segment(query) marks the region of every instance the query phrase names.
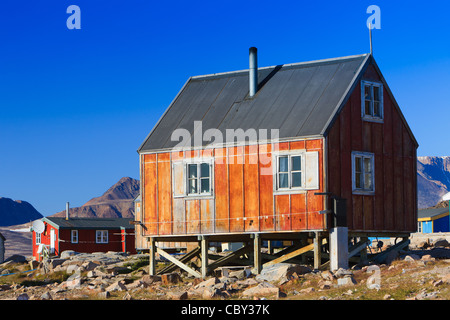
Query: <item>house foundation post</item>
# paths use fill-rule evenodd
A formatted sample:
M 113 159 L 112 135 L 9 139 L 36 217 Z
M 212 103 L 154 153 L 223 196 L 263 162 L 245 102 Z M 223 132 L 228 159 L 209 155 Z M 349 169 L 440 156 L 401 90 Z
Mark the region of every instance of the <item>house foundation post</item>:
M 253 243 L 254 241 L 254 269 L 256 274 L 260 274 L 262 269 L 262 264 L 261 245 L 261 238 L 259 233 L 255 233 L 254 236 Z
M 156 243 L 153 237 L 151 237 L 148 239 L 149 243 L 149 256 L 150 254 L 149 261 L 149 274 L 152 275 L 156 275 Z
M 315 232 L 314 245 L 314 269 L 317 270 L 320 268 L 321 264 L 321 258 L 322 244 L 322 236 L 320 232 Z
M 330 241 L 330 270 L 336 270 L 340 268 L 348 269 L 348 227 L 335 227 L 330 229 L 329 237 Z
M 208 270 L 208 254 L 209 242 L 206 236 L 201 236 L 200 240 L 201 244 L 201 272 L 202 278 L 206 278 Z

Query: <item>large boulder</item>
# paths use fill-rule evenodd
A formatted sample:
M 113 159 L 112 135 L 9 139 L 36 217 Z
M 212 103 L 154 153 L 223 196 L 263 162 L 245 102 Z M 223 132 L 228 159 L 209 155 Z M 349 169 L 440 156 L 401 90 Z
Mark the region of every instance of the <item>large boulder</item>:
M 266 267 L 264 267 L 259 275 L 256 276 L 256 280 L 260 281 L 277 282 L 280 284 L 282 284 L 290 280 L 295 272 L 298 275 L 308 273 L 312 271 L 311 269 L 305 266 L 296 264 L 283 263 L 279 263 Z

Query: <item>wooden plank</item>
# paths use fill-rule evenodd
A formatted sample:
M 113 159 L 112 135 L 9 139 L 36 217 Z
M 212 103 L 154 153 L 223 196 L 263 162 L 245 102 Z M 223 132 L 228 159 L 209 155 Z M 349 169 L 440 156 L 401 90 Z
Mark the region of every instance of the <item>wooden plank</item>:
M 363 196 L 363 229 L 366 230 L 373 230 L 373 198 L 372 194 L 367 196 Z
M 244 160 L 243 147 L 230 147 L 229 150 L 229 155 L 228 159 L 229 163 L 229 187 L 230 193 L 229 197 L 230 213 L 230 232 L 240 232 L 244 231 L 244 225 L 243 221 L 244 215 L 244 191 L 243 182 L 244 178 L 243 176 Z
M 347 207 L 347 225 L 349 229 L 353 229 L 353 218 L 352 195 L 352 166 L 351 162 L 352 142 L 351 104 L 349 101 L 341 112 L 340 117 L 340 175 L 341 179 L 340 190 L 340 196 L 345 199 L 347 199 L 346 203 Z
M 189 273 L 195 277 L 200 278 L 202 278 L 202 275 L 188 266 L 186 265 L 163 250 L 159 248 L 157 248 L 157 253 L 176 265 Z
M 352 125 L 351 132 L 351 136 L 352 150 L 357 151 L 362 151 L 362 126 L 361 111 L 362 113 L 361 106 L 361 87 L 360 82 L 355 88 L 350 98 L 351 102 L 351 127 Z
M 275 198 L 275 208 L 276 226 L 276 230 L 279 231 L 287 231 L 291 230 L 291 226 L 290 203 L 290 196 L 288 195 L 277 195 L 273 198 Z
M 175 197 L 178 196 L 185 196 L 186 192 L 185 189 L 186 185 L 185 176 L 185 164 L 181 161 L 176 160 L 178 161 L 172 161 L 172 165 L 173 187 L 173 193 Z
M 289 250 L 284 254 L 268 262 L 263 265 L 265 267 L 273 265 L 277 263 L 281 263 L 288 260 L 292 259 L 296 257 L 314 249 L 314 243 L 311 243 L 301 248 L 294 250 Z M 327 243 L 327 239 L 323 238 L 322 241 L 322 245 L 326 244 Z
M 305 140 L 302 140 L 298 141 L 292 141 L 289 146 L 290 150 L 299 150 L 306 149 L 305 142 Z
M 244 200 L 244 216 L 245 214 L 244 228 L 246 232 L 259 231 L 259 186 L 258 145 L 245 146 L 244 182 L 244 193 L 245 191 Z
M 142 208 L 143 212 L 144 232 L 145 235 L 157 235 L 158 231 L 157 210 L 157 177 L 156 172 L 157 168 L 156 163 L 156 154 L 145 154 L 144 157 L 144 174 L 143 197 L 142 202 L 143 206 Z
M 392 108 L 393 110 L 391 99 L 384 98 L 384 103 L 383 147 L 383 172 L 384 170 L 383 183 L 384 217 L 384 229 L 390 231 L 394 230 L 394 171 L 393 148 L 393 141 Z M 388 97 L 387 93 L 384 89 L 384 97 Z
M 392 231 L 394 230 L 394 184 L 394 179 L 393 168 L 394 164 L 393 160 L 393 156 L 385 154 L 383 163 L 384 171 L 384 194 L 383 198 L 384 200 L 384 220 L 385 220 L 384 224 L 385 230 Z
M 186 233 L 191 234 L 199 234 L 200 232 L 200 206 L 199 201 L 200 200 L 197 199 L 193 200 L 186 200 Z
M 322 150 L 322 139 L 314 139 L 310 140 L 306 140 L 305 143 L 305 147 L 307 151 L 315 151 Z
M 174 198 L 173 201 L 173 234 L 178 235 L 186 234 L 186 215 L 185 200 L 182 198 Z
M 416 227 L 417 221 L 415 218 L 414 210 L 415 204 L 414 189 L 416 188 L 415 183 L 415 174 L 413 163 L 415 160 L 414 154 L 415 154 L 412 140 L 404 125 L 403 127 L 403 163 L 404 191 L 404 210 L 405 230 L 407 231 L 414 232 Z
M 229 232 L 229 197 L 228 168 L 226 152 L 227 152 L 225 148 L 215 149 L 214 181 L 215 185 L 215 213 L 216 217 L 215 224 L 215 229 L 217 233 L 224 233 Z
M 201 222 L 200 229 L 200 233 L 204 234 L 213 233 L 214 231 L 214 222 L 215 218 L 214 211 L 214 200 L 212 199 L 201 199 L 200 202 L 200 215 L 201 219 L 200 224 Z
M 246 245 L 245 246 L 231 253 L 226 256 L 219 259 L 209 265 L 209 270 L 213 270 L 219 267 L 229 263 L 239 258 L 241 255 L 246 254 L 252 251 L 252 246 Z
M 353 195 L 353 220 L 354 218 L 353 225 L 353 229 L 356 230 L 363 230 L 363 196 L 361 195 Z
M 394 230 L 404 230 L 404 202 L 403 187 L 404 183 L 403 174 L 403 150 L 402 146 L 403 142 L 402 135 L 402 124 L 399 116 L 397 112 L 393 109 L 393 143 L 394 165 Z
M 323 210 L 323 197 L 325 196 L 319 195 L 315 195 L 316 192 L 322 192 L 318 190 L 307 191 L 307 216 L 308 214 L 307 221 L 307 229 L 309 230 L 322 229 L 324 224 L 323 219 L 323 215 L 318 212 Z
M 306 201 L 306 194 L 293 194 L 289 196 L 291 197 L 290 202 L 291 207 L 290 209 L 292 230 L 305 230 L 307 227 Z
M 271 145 L 266 144 L 262 145 L 259 145 L 259 206 L 260 228 L 261 231 L 270 231 L 274 229 L 274 220 L 273 197 L 273 184 L 272 161 Z
M 374 123 L 373 126 L 373 143 L 372 141 L 374 156 L 374 166 L 375 174 L 374 178 L 375 182 L 375 193 L 373 206 L 374 222 L 374 230 L 384 230 L 384 205 L 383 201 L 384 179 L 383 156 L 383 143 L 384 139 L 383 134 L 383 124 Z
M 187 253 L 179 259 L 180 262 L 185 264 L 194 258 L 200 255 L 201 249 L 200 247 L 197 247 Z M 178 265 L 172 263 L 167 266 L 159 270 L 158 273 L 159 274 L 169 273 L 175 271 L 178 267 Z
M 339 116 L 329 133 L 327 141 L 328 153 L 328 163 L 327 167 L 328 183 L 328 188 L 331 193 L 340 197 L 341 193 L 341 168 L 340 145 L 340 118 Z
M 172 206 L 171 177 L 171 172 L 170 153 L 159 153 L 158 156 L 158 168 L 157 172 L 158 180 L 158 206 L 159 228 L 159 234 L 163 235 L 172 234 L 172 211 L 171 204 Z

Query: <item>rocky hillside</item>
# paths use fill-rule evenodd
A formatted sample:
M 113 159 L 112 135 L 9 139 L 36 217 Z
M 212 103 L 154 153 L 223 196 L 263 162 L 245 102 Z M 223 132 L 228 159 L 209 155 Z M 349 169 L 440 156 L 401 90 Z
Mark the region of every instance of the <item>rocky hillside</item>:
M 434 206 L 440 201 L 443 195 L 450 191 L 450 157 L 418 157 L 417 167 L 418 199 L 418 208 L 426 208 Z
M 31 204 L 25 201 L 19 200 L 14 200 L 7 198 L 0 197 L 0 226 L 9 226 L 23 224 L 43 217 L 43 215 L 36 210 Z
M 96 217 L 105 218 L 134 218 L 134 207 L 133 200 L 139 193 L 139 181 L 129 177 L 124 177 L 111 187 L 101 196 L 93 198 L 81 207 L 69 208 L 69 215 L 72 217 L 88 217 L 92 218 Z M 52 215 L 54 216 L 61 217 L 65 216 L 65 210 Z

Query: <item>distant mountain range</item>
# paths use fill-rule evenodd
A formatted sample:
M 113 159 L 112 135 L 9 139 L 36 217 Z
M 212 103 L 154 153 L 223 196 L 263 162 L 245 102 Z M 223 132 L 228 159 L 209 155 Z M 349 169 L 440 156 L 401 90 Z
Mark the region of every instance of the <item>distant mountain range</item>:
M 418 199 L 418 209 L 431 207 L 437 205 L 441 200 L 443 195 L 450 191 L 450 157 L 446 156 L 442 157 L 430 156 L 418 157 L 417 166 Z
M 103 195 L 92 199 L 80 207 L 69 208 L 69 217 L 92 217 L 107 218 L 134 218 L 134 205 L 133 200 L 139 195 L 140 189 L 139 180 L 128 177 L 124 177 L 106 191 Z M 51 216 L 60 217 L 65 217 L 66 211 L 64 210 Z
M 31 204 L 25 201 L 19 200 L 13 200 L 9 198 L 0 197 L 0 226 L 8 226 L 22 224 L 27 223 L 34 220 L 39 219 L 44 216 L 36 210 Z

